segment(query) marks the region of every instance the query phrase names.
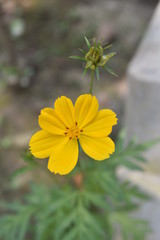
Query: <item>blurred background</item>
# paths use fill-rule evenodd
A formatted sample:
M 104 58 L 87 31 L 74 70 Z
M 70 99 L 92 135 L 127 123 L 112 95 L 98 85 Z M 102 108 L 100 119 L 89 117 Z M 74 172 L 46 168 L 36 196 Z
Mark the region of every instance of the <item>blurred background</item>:
M 82 72 L 83 66 L 81 62 L 67 58 L 71 55 L 79 55 L 78 47 L 87 49 L 83 36 L 87 36 L 90 39 L 94 37 L 98 40 L 103 38 L 104 42 L 113 43 L 112 51 L 116 51 L 117 55 L 109 62 L 110 67 L 120 76 L 117 78 L 102 70 L 100 73 L 101 78 L 100 82 L 94 81 L 94 90 L 102 108 L 105 107 L 113 109 L 117 113 L 119 120 L 119 124 L 114 129 L 112 138 L 116 138 L 118 131 L 124 124 L 124 113 L 127 94 L 127 83 L 125 75 L 128 64 L 132 58 L 139 43 L 143 37 L 152 15 L 158 2 L 157 0 L 80 0 L 70 0 L 66 1 L 54 0 L 1 0 L 0 3 L 0 182 L 1 186 L 0 191 L 0 197 L 4 199 L 11 199 L 14 193 L 9 190 L 9 176 L 17 169 L 23 165 L 22 154 L 24 150 L 28 148 L 28 143 L 31 135 L 38 130 L 37 118 L 41 109 L 45 107 L 52 107 L 56 98 L 62 95 L 66 95 L 74 101 L 80 93 L 86 93 L 89 89 L 90 76 L 82 77 Z M 17 185 L 25 188 L 28 178 L 34 178 L 32 176 L 20 179 Z

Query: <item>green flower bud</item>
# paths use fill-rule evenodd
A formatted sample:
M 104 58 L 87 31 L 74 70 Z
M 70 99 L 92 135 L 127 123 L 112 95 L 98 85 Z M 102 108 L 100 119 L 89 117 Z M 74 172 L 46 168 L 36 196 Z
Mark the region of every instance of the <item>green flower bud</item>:
M 93 70 L 97 67 L 101 67 L 105 66 L 105 65 L 110 58 L 115 55 L 115 53 L 111 53 L 107 55 L 103 55 L 103 49 L 99 42 L 98 44 L 97 42 L 97 45 L 94 41 L 94 46 L 91 46 L 89 50 L 85 55 L 85 59 L 87 63 L 86 62 L 85 69 L 91 68 L 89 69 Z
M 90 67 L 92 69 L 90 70 L 95 70 L 95 68 L 96 68 L 94 64 Z
M 79 50 L 85 55 L 81 56 L 72 56 L 69 58 L 77 59 L 81 60 L 85 62 L 84 73 L 86 73 L 89 68 L 92 72 L 93 71 L 95 70 L 99 80 L 99 67 L 104 67 L 107 71 L 116 76 L 116 74 L 106 66 L 105 66 L 110 59 L 112 57 L 116 54 L 115 52 L 111 52 L 111 53 L 105 55 L 104 52 L 104 51 L 112 46 L 113 45 L 108 45 L 104 47 L 102 47 L 102 43 L 100 42 L 96 42 L 96 41 L 95 37 L 92 42 L 94 42 L 91 44 L 89 40 L 85 37 L 85 40 L 88 47 L 88 51 L 86 52 L 85 50 L 81 49 Z

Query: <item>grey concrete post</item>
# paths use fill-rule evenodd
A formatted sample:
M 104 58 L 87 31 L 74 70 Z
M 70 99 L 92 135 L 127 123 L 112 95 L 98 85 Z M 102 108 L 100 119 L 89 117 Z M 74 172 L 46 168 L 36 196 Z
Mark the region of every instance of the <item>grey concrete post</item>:
M 127 73 L 127 78 L 129 86 L 129 93 L 127 102 L 126 117 L 127 141 L 135 136 L 139 142 L 160 137 L 160 2 L 156 9 L 146 34 L 135 55 L 129 66 Z M 149 159 L 151 158 L 158 162 L 160 168 L 160 144 L 159 144 L 149 152 Z
M 129 91 L 126 110 L 126 119 L 127 141 L 135 136 L 138 142 L 143 142 L 151 139 L 160 138 L 160 2 L 159 2 L 146 34 L 135 55 L 129 66 L 127 73 L 127 76 Z M 160 239 L 160 144 L 158 144 L 149 150 L 146 154 L 148 161 L 146 168 L 147 171 L 142 173 L 134 172 L 130 172 L 125 169 L 121 169 L 121 175 L 138 185 L 148 192 L 153 196 L 152 200 L 144 204 L 139 212 L 140 217 L 147 218 L 153 231 L 152 233 L 148 235 L 147 240 L 156 240 Z

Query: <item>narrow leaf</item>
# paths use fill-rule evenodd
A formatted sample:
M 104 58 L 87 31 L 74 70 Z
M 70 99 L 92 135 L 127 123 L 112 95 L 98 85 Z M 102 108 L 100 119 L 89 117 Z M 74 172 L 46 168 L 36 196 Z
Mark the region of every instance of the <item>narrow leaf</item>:
M 84 68 L 82 75 L 82 77 L 85 77 L 86 74 L 88 69 Z
M 84 57 L 76 56 L 69 56 L 69 58 L 79 60 L 85 61 L 85 58 Z
M 96 38 L 93 38 L 93 42 L 95 48 L 96 46 Z
M 113 72 L 113 70 L 105 66 L 103 67 L 111 74 L 117 77 L 119 76 L 117 74 Z
M 113 44 L 109 44 L 111 45 L 107 45 L 107 46 L 103 48 L 105 50 L 111 47 L 112 47 Z
M 147 160 L 142 156 L 141 155 L 137 155 L 136 157 L 135 155 L 135 160 L 141 161 L 142 162 L 146 162 Z
M 85 54 L 86 54 L 86 51 L 80 48 L 79 47 L 79 51 L 80 51 Z
M 130 169 L 134 170 L 143 171 L 143 168 L 140 166 L 139 166 L 135 163 L 131 161 L 128 161 L 125 159 L 124 158 L 123 165 Z
M 31 166 L 25 166 L 23 167 L 22 167 L 16 170 L 11 174 L 10 178 L 12 179 L 30 170 L 32 170 Z
M 108 60 L 113 57 L 115 54 L 116 56 L 116 52 L 112 52 L 108 54 L 103 56 L 106 61 L 110 61 Z
M 91 45 L 89 41 L 86 36 L 84 36 L 86 43 L 89 49 L 91 48 Z
M 121 152 L 123 149 L 124 148 L 124 144 L 126 133 L 124 129 L 123 129 L 119 132 L 118 137 L 116 144 L 116 153 L 119 152 Z
M 160 143 L 160 138 L 155 138 L 157 139 L 153 139 L 145 142 L 141 144 L 136 145 L 135 147 L 135 151 L 142 151 L 146 150 L 159 143 Z

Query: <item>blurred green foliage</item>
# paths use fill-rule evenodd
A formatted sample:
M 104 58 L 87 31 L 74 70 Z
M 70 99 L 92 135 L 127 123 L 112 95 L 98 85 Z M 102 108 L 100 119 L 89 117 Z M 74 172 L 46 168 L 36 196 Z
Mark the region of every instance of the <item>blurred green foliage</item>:
M 19 4 L 14 1 L 11 17 L 0 2 L 0 29 L 2 37 L 0 40 L 0 48 L 3 56 L 0 60 L 0 74 L 2 79 L 10 86 L 17 86 L 23 88 L 29 87 L 34 81 L 37 81 L 37 75 L 47 69 L 52 69 L 53 72 L 59 63 L 64 61 L 64 57 L 68 56 L 73 51 L 73 47 L 79 45 L 83 46 L 82 37 L 85 31 L 87 31 L 90 37 L 95 32 L 94 23 L 93 26 L 86 26 L 82 32 L 77 29 L 82 17 L 77 12 L 76 7 L 77 1 L 69 1 L 64 6 L 64 3 L 57 0 L 53 1 L 33 1 L 29 7 L 26 7 L 19 3 Z M 8 20 L 8 14 L 10 19 L 6 22 L 6 17 Z M 69 64 L 67 61 L 65 64 Z
M 149 197 L 144 192 L 128 181 L 124 181 L 118 177 L 116 173 L 119 166 L 124 166 L 130 169 L 142 170 L 139 163 L 144 161 L 143 152 L 153 145 L 156 144 L 157 140 L 147 142 L 143 144 L 136 144 L 133 140 L 124 148 L 124 141 L 125 137 L 124 132 L 121 132 L 117 141 L 115 154 L 109 159 L 98 163 L 84 155 L 79 159 L 79 164 L 71 174 L 62 179 L 54 176 L 52 186 L 30 183 L 30 191 L 24 196 L 23 201 L 19 201 L 4 203 L 1 202 L 1 209 L 4 213 L 0 220 L 0 237 L 4 240 L 22 240 L 26 239 L 43 240 L 53 239 L 56 240 L 96 240 L 103 239 L 108 240 L 115 239 L 115 233 L 119 234 L 123 240 L 141 240 L 146 239 L 146 234 L 150 231 L 147 222 L 132 217 L 131 213 L 138 208 L 140 203 Z M 38 165 L 32 156 L 28 153 L 23 156 L 26 163 L 26 167 L 19 170 L 15 173 L 14 177 L 27 171 L 38 167 Z

